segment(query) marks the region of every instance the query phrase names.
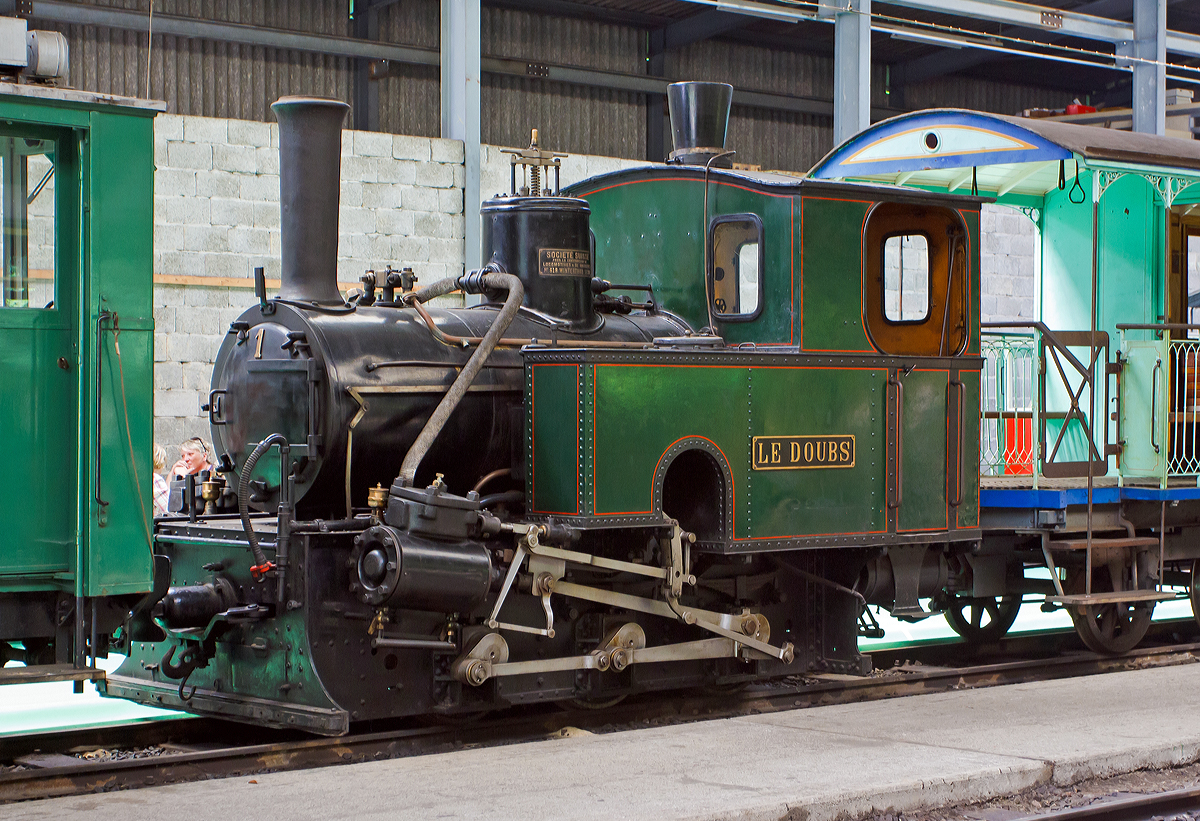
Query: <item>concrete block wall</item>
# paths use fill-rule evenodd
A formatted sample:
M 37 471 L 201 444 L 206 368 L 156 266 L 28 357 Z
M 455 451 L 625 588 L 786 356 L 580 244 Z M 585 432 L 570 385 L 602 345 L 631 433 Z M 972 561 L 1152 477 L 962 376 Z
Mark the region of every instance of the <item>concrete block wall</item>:
M 265 267 L 267 277 L 278 279 L 280 246 L 278 128 L 275 124 L 188 116 L 161 115 L 156 121 L 155 274 L 172 276 L 238 278 L 249 280 L 256 265 Z M 457 141 L 346 131 L 343 138 L 338 281 L 355 282 L 364 270 L 404 260 L 426 279 L 437 279 L 461 267 L 463 227 L 463 145 Z
M 1034 223 L 1019 210 L 1007 206 L 984 204 L 981 215 L 981 311 L 983 321 L 1028 321 L 1033 319 L 1035 308 L 1035 252 L 1038 235 Z
M 210 427 L 198 407 L 208 394 L 213 361 L 229 324 L 252 302 L 253 268 L 263 266 L 269 279 L 278 279 L 280 248 L 278 127 L 272 123 L 160 114 L 155 125 L 156 188 L 155 193 L 155 438 L 174 460 L 174 447 L 194 435 L 208 439 Z M 464 271 L 464 152 L 460 141 L 346 130 L 343 139 L 339 224 L 338 281 L 352 286 L 366 270 L 407 264 L 425 284 Z M 510 158 L 497 147 L 483 147 L 480 194 L 484 198 L 509 191 Z M 571 156 L 563 161 L 562 184 L 641 163 L 613 158 Z

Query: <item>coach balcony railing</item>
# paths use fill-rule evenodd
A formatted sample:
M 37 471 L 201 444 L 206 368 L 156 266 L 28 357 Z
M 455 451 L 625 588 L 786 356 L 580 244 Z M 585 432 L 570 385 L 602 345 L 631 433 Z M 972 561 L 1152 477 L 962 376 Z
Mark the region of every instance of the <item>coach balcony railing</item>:
M 1169 339 L 1168 347 L 1171 393 L 1168 406 L 1168 477 L 1200 475 L 1200 397 L 1200 339 Z
M 1035 472 L 1034 430 L 1037 406 L 1034 400 L 1035 366 L 1038 341 L 1035 333 L 987 333 L 982 336 L 981 350 L 985 363 L 981 376 L 980 473 L 984 476 L 1033 476 Z
M 1029 477 L 1028 483 L 1037 489 L 1041 478 L 1065 479 L 1101 476 L 1108 472 L 1109 426 L 1104 422 L 1109 401 L 1109 336 L 1103 332 L 1053 330 L 1039 322 L 983 323 L 982 352 L 985 358 L 981 402 L 981 476 Z M 1093 420 L 1103 420 L 1094 427 Z

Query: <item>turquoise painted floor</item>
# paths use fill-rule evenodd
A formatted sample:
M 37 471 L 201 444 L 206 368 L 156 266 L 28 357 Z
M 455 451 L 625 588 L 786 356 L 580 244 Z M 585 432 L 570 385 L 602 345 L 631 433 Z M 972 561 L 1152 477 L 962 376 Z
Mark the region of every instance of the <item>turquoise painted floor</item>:
M 177 717 L 182 713 L 151 708 L 117 699 L 101 698 L 91 683 L 85 684 L 85 693 L 76 695 L 70 682 L 0 686 L 0 737 L 58 728 L 100 726 Z M 881 640 L 860 639 L 860 647 L 863 651 L 917 641 L 955 638 L 943 617 L 932 617 L 916 623 L 900 622 L 881 612 L 876 617 L 887 634 Z M 1071 618 L 1064 612 L 1042 613 L 1035 602 L 1025 604 L 1010 633 L 1016 633 L 1071 628 Z M 1191 609 L 1186 600 L 1159 603 L 1155 610 L 1155 620 L 1191 617 Z M 124 657 L 114 655 L 99 661 L 100 666 L 110 671 L 118 667 Z
M 0 738 L 50 729 L 103 726 L 178 717 L 183 713 L 152 708 L 121 700 L 100 697 L 92 683 L 84 683 L 85 693 L 75 695 L 71 681 L 54 683 L 11 685 L 0 686 Z M 124 656 L 110 655 L 109 659 L 98 659 L 98 666 L 108 671 L 115 670 L 123 660 Z

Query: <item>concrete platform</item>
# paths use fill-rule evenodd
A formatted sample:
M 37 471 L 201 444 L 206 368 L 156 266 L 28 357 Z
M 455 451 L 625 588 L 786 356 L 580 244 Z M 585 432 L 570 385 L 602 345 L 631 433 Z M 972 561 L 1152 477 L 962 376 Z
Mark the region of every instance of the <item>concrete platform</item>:
M 245 777 L 0 807 L 4 821 L 128 821 L 130 817 L 186 818 L 190 821 L 226 821 L 230 818 L 369 821 L 388 819 L 574 819 L 660 821 L 667 819 L 831 819 L 887 809 L 904 810 L 993 797 L 1051 781 L 1062 784 L 1154 766 L 1190 763 L 1200 758 L 1200 664 L 804 710 L 602 735 L 582 735 L 524 744 L 316 770 Z

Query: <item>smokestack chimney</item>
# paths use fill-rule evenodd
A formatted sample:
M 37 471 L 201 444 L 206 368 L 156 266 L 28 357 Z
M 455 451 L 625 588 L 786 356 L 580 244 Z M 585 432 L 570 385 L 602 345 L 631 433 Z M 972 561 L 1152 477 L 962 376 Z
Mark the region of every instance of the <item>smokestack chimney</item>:
M 722 83 L 700 82 L 682 82 L 668 85 L 667 93 L 674 148 L 667 162 L 703 165 L 724 151 L 728 121 L 732 100 L 733 86 Z M 728 156 L 713 162 L 716 167 L 730 167 L 731 161 Z
M 280 195 L 282 247 L 280 297 L 296 301 L 326 303 L 343 303 L 344 299 L 337 286 L 336 266 L 340 185 L 341 130 L 349 105 L 338 100 L 317 97 L 285 96 L 271 106 L 280 125 Z

